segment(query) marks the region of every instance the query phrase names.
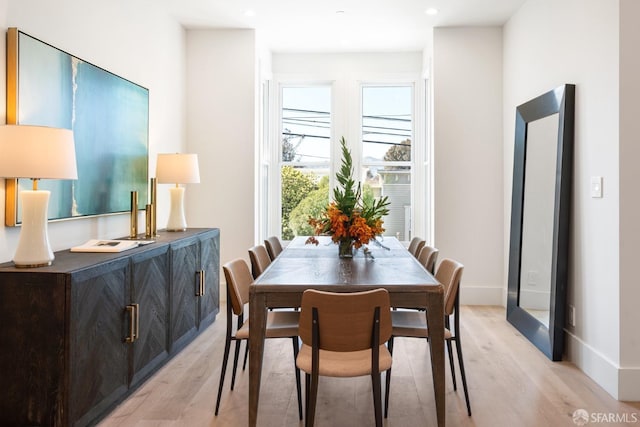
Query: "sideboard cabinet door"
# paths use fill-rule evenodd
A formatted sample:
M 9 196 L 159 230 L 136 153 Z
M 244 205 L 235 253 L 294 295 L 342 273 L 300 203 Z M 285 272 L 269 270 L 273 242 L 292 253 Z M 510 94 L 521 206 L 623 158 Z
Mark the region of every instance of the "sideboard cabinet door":
M 171 305 L 170 309 L 171 327 L 171 352 L 179 350 L 197 334 L 198 298 L 200 283 L 200 250 L 198 237 L 176 241 L 171 244 L 170 260 L 171 278 Z
M 169 331 L 169 280 L 168 245 L 159 247 L 131 256 L 132 268 L 131 304 L 137 304 L 137 323 L 136 328 L 138 335 L 130 345 L 130 375 L 130 385 L 135 386 L 146 378 L 161 364 L 169 357 L 168 335 Z
M 204 234 L 200 236 L 200 268 L 203 273 L 203 292 L 199 299 L 199 321 L 198 325 L 199 329 L 205 328 L 213 322 L 219 311 L 219 293 L 220 255 L 220 231 L 217 229 Z
M 171 244 L 171 276 L 172 280 L 171 301 L 171 352 L 179 351 L 201 330 L 213 322 L 219 310 L 220 233 L 218 229 L 212 229 L 197 235 L 190 239 L 182 239 Z
M 69 425 L 86 425 L 125 394 L 128 387 L 128 349 L 125 340 L 128 322 L 126 316 L 125 307 L 130 298 L 130 264 L 128 258 L 122 258 L 112 262 L 103 264 L 97 267 L 83 270 L 71 275 L 70 328 L 70 353 L 69 368 L 70 372 Z

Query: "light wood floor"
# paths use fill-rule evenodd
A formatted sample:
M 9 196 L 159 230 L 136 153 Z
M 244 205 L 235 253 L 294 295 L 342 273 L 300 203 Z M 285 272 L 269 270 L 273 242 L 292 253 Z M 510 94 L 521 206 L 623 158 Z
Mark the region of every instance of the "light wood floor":
M 637 419 L 640 426 L 640 403 L 618 402 L 569 362 L 551 362 L 505 321 L 504 307 L 466 306 L 461 308 L 463 350 L 473 414 L 467 417 L 461 385 L 455 393 L 447 367 L 446 421 L 448 426 L 536 426 L 575 426 L 571 416 L 578 408 L 592 413 L 627 414 L 627 420 Z M 127 426 L 190 426 L 247 426 L 248 370 L 239 373 L 234 392 L 229 390 L 230 368 L 228 372 L 219 415 L 213 416 L 224 343 L 225 318 L 219 314 L 217 321 L 184 351 L 172 360 L 98 425 L 102 427 Z M 417 339 L 396 339 L 395 344 L 389 416 L 385 426 L 436 426 L 435 408 L 426 341 Z M 258 422 L 260 426 L 303 426 L 298 420 L 291 340 L 266 340 L 263 375 Z M 352 427 L 373 425 L 373 409 L 369 377 L 348 379 L 320 379 L 316 427 Z

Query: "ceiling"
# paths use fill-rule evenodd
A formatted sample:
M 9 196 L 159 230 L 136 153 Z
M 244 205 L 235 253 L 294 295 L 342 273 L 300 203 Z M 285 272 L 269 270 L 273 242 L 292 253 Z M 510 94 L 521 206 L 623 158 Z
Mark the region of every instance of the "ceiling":
M 526 0 L 323 0 L 319 1 L 299 0 L 183 0 L 168 2 L 172 14 L 187 28 L 256 28 L 258 43 L 268 49 L 277 52 L 420 51 L 430 42 L 432 28 L 438 26 L 468 26 L 503 25 Z M 428 8 L 438 8 L 438 14 L 432 16 L 425 13 Z

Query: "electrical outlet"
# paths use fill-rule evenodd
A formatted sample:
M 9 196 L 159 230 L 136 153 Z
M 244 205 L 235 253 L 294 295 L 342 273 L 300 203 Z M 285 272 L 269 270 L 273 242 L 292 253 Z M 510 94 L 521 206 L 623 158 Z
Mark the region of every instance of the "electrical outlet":
M 575 327 L 576 325 L 575 306 L 571 305 L 569 305 L 569 311 L 568 322 L 570 326 Z

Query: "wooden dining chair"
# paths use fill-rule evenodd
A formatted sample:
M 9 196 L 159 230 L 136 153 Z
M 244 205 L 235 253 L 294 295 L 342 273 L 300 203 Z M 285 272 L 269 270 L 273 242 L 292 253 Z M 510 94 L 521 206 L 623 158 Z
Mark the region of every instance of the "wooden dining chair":
M 272 261 L 283 251 L 283 247 L 280 239 L 276 236 L 272 236 L 265 240 L 264 239 L 265 246 Z
M 410 242 L 410 243 L 408 247 L 408 251 L 416 258 L 419 253 L 419 252 L 426 243 L 427 242 L 423 239 L 419 237 L 414 237 Z
M 460 337 L 459 296 L 459 288 L 464 266 L 460 263 L 450 259 L 444 259 L 440 264 L 436 273 L 436 279 L 445 287 L 444 298 L 445 329 L 444 333 L 450 364 L 454 390 L 457 390 L 453 357 L 452 348 L 452 341 L 456 344 L 457 355 L 463 386 L 468 415 L 471 416 L 471 411 L 461 346 Z M 429 338 L 429 333 L 424 312 L 409 310 L 403 311 L 399 310 L 391 312 L 393 329 L 392 335 L 388 342 L 389 350 L 392 354 L 394 338 L 401 337 Z M 388 413 L 390 378 L 390 370 L 386 378 L 385 407 L 385 418 Z M 454 315 L 454 331 L 451 333 L 450 320 L 451 313 Z
M 256 245 L 248 250 L 251 264 L 251 268 L 253 277 L 255 279 L 263 273 L 265 269 L 269 266 L 272 261 L 265 246 L 261 245 Z
M 297 366 L 305 372 L 305 399 L 306 427 L 313 426 L 316 406 L 319 376 L 340 377 L 353 377 L 371 375 L 372 382 L 376 427 L 382 426 L 381 381 L 381 372 L 389 370 L 392 362 L 391 355 L 384 343 L 390 338 L 391 332 L 390 303 L 388 291 L 382 288 L 368 291 L 351 293 L 338 293 L 326 292 L 309 289 L 304 292 L 302 298 L 299 332 L 303 344 L 297 358 Z
M 218 414 L 231 344 L 232 340 L 236 342 L 231 384 L 231 391 L 234 387 L 241 341 L 249 339 L 249 322 L 244 320 L 245 307 L 249 304 L 249 286 L 253 282 L 253 278 L 246 262 L 242 259 L 237 259 L 223 265 L 223 269 L 226 281 L 228 300 L 226 305 L 227 323 L 224 354 L 223 358 L 215 410 L 215 416 Z M 265 338 L 291 338 L 293 343 L 294 363 L 295 364 L 299 349 L 298 326 L 300 313 L 295 311 L 273 311 L 267 313 L 267 320 Z M 296 366 L 295 371 L 297 391 L 299 418 L 303 420 L 300 372 Z M 235 314 L 237 321 L 235 333 L 233 331 L 233 318 Z
M 439 251 L 439 250 L 431 246 L 425 244 L 419 252 L 417 258 L 420 264 L 424 266 L 431 274 L 435 274 L 435 267 Z

